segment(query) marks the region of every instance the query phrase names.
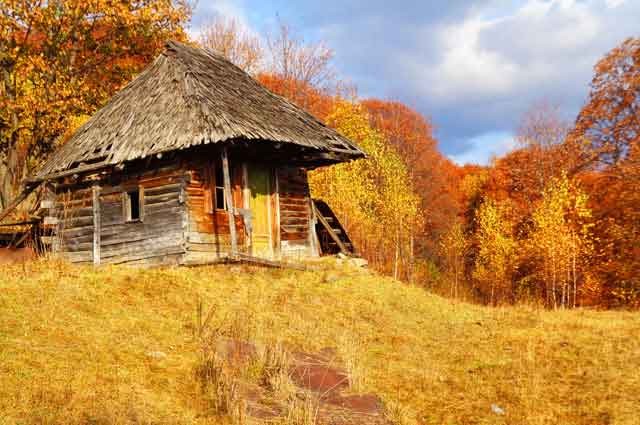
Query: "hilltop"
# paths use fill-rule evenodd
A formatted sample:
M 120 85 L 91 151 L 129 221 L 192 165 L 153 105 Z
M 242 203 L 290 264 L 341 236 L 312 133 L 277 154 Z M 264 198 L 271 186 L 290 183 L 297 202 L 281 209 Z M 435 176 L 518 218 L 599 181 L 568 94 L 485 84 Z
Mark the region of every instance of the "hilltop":
M 308 272 L 228 266 L 139 270 L 122 267 L 81 268 L 54 261 L 41 261 L 3 268 L 0 286 L 0 423 L 221 423 L 225 415 L 212 408 L 212 397 L 202 395 L 203 332 L 267 347 L 286 347 L 311 353 L 333 351 L 349 375 L 352 391 L 379 395 L 394 423 L 521 424 L 569 423 L 576 424 L 635 424 L 640 403 L 640 338 L 640 314 L 614 311 L 547 311 L 531 307 L 488 308 L 444 299 L 417 287 L 408 286 L 369 271 L 323 263 L 322 270 Z M 288 422 L 310 423 L 309 417 Z M 264 372 L 251 372 L 254 378 Z

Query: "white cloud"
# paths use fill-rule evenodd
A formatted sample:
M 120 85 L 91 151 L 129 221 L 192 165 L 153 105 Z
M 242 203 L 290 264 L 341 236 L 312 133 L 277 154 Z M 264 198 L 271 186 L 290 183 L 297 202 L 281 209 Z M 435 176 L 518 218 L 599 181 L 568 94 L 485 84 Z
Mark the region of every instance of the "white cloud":
M 225 0 L 209 6 L 202 1 L 195 15 L 214 10 L 247 21 L 247 15 L 255 25 L 261 25 L 279 12 L 305 36 L 317 35 L 335 50 L 337 67 L 342 77 L 354 81 L 364 96 L 390 97 L 414 106 L 434 121 L 444 151 L 458 158 L 479 158 L 477 138 L 488 133 L 508 133 L 516 127 L 520 116 L 534 102 L 543 99 L 559 104 L 565 116 L 574 117 L 586 98 L 595 63 L 608 51 L 629 36 L 637 36 L 640 13 L 640 0 L 450 0 L 439 2 L 400 0 L 391 3 L 383 0 L 332 0 L 293 3 L 286 0 L 276 0 L 274 5 L 256 0 Z M 496 143 L 496 154 L 505 144 L 494 138 L 485 140 L 486 144 Z
M 499 98 L 535 92 L 535 87 L 545 88 L 564 74 L 574 69 L 572 63 L 594 63 L 598 54 L 588 47 L 601 32 L 603 25 L 596 11 L 588 5 L 571 0 L 529 0 L 520 8 L 507 15 L 490 19 L 483 16 L 483 10 L 478 10 L 458 21 L 435 29 L 430 27 L 423 29 L 422 36 L 435 39 L 440 58 L 434 62 L 432 57 L 422 57 L 411 51 L 404 54 L 405 69 L 414 81 L 420 81 L 419 86 L 423 95 L 435 98 L 444 103 L 456 103 L 465 98 L 471 101 L 487 98 Z M 586 73 L 590 72 L 590 68 L 582 68 Z
M 620 6 L 625 3 L 626 0 L 605 0 L 607 7 L 612 8 L 616 8 Z
M 497 52 L 483 48 L 479 44 L 479 37 L 483 30 L 494 25 L 496 21 L 484 21 L 476 17 L 472 17 L 459 24 L 448 26 L 440 30 L 436 37 L 440 47 L 440 51 L 444 52 L 441 62 L 434 67 L 423 67 L 421 63 L 409 62 L 414 74 L 424 73 L 428 95 L 442 98 L 449 98 L 471 93 L 477 94 L 489 94 L 506 93 L 511 90 L 519 72 L 518 66 Z

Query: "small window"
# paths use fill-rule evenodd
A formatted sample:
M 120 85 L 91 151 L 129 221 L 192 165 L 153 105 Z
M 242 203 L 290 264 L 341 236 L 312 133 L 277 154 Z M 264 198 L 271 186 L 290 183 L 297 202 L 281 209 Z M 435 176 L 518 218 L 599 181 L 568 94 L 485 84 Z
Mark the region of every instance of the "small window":
M 142 198 L 140 190 L 133 190 L 125 192 L 124 197 L 124 213 L 125 221 L 129 222 L 134 221 L 140 221 L 142 217 L 142 207 L 141 209 L 142 202 Z
M 219 210 L 225 210 L 226 208 L 224 192 L 224 182 L 222 162 L 221 160 L 217 160 L 215 165 L 214 172 L 215 189 L 214 190 L 215 208 Z

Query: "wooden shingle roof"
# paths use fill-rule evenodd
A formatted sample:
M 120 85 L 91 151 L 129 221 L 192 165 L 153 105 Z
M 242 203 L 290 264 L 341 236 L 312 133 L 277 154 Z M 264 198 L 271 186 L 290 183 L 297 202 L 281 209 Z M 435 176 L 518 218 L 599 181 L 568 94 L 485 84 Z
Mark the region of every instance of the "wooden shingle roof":
M 137 77 L 114 96 L 104 107 L 99 110 L 57 151 L 48 160 L 31 181 L 41 181 L 67 170 L 80 169 L 88 164 L 109 166 L 170 151 L 187 149 L 194 146 L 236 140 L 289 143 L 308 148 L 310 152 L 329 153 L 340 161 L 363 157 L 364 153 L 358 146 L 292 103 L 266 89 L 243 71 L 214 52 L 170 41 L 161 55 Z

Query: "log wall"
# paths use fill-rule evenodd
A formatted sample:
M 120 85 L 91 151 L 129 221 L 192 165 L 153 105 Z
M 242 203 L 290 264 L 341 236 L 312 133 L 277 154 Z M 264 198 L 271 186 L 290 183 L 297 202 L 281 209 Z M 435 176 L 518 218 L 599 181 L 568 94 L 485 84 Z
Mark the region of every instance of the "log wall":
M 310 230 L 311 222 L 310 195 L 306 169 L 290 167 L 278 168 L 278 189 L 280 224 L 281 256 L 312 256 L 312 251 Z
M 77 185 L 58 186 L 53 217 L 56 234 L 52 248 L 74 263 L 115 264 L 196 264 L 216 261 L 229 255 L 230 245 L 229 217 L 226 210 L 210 209 L 211 178 L 206 161 L 198 158 L 166 164 L 153 170 L 109 175 L 100 180 Z M 305 169 L 291 167 L 279 167 L 273 171 L 272 194 L 270 198 L 273 223 L 272 229 L 275 257 L 300 258 L 313 255 L 312 222 L 309 188 Z M 241 162 L 232 160 L 231 177 L 233 205 L 236 209 L 246 207 L 244 198 L 248 195 Z M 142 201 L 139 220 L 127 221 L 125 203 L 126 192 L 139 189 Z M 237 211 L 234 217 L 239 253 L 250 254 L 250 243 L 242 215 Z M 97 206 L 92 199 L 100 200 Z
M 226 257 L 231 250 L 229 219 L 227 211 L 223 210 L 210 211 L 208 203 L 213 201 L 208 199 L 212 183 L 206 170 L 207 164 L 200 162 L 196 162 L 189 166 L 189 180 L 186 186 L 187 223 L 185 238 L 186 253 L 184 260 L 184 264 L 193 264 L 212 261 Z M 231 178 L 233 205 L 237 208 L 242 208 L 242 167 L 233 165 Z M 239 252 L 247 253 L 247 240 L 245 228 L 242 216 L 235 214 L 235 222 L 236 234 Z
M 61 253 L 63 257 L 74 263 L 93 263 L 93 239 L 94 231 L 93 208 L 93 192 L 90 186 L 89 188 L 70 188 L 56 193 L 55 209 L 52 214 L 52 219 L 55 220 L 56 234 L 52 248 L 53 251 Z
M 74 263 L 114 264 L 175 264 L 179 263 L 185 251 L 184 234 L 186 219 L 184 200 L 184 190 L 186 183 L 186 174 L 176 165 L 160 170 L 125 176 L 85 188 L 69 187 L 58 193 L 56 213 L 58 220 L 58 226 L 55 250 Z M 126 191 L 140 189 L 141 197 L 141 219 L 133 221 L 126 221 L 123 197 Z M 97 185 L 99 205 L 96 209 L 100 219 L 94 222 L 92 197 Z M 99 227 L 99 250 L 93 247 L 97 222 Z M 99 260 L 93 257 L 98 250 Z

